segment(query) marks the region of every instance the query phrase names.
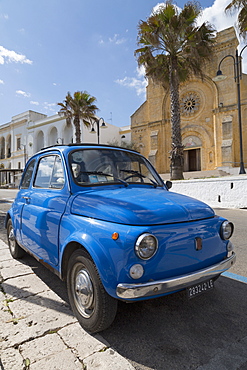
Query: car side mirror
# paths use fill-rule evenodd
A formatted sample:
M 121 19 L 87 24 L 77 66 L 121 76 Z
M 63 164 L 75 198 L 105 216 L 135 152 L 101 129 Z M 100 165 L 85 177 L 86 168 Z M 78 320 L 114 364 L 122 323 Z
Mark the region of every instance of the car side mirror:
M 172 188 L 172 182 L 170 181 L 166 181 L 166 186 L 168 190 Z

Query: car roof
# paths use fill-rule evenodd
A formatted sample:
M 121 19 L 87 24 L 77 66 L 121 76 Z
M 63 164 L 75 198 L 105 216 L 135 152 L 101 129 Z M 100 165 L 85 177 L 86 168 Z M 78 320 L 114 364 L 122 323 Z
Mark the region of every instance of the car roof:
M 45 147 L 40 150 L 40 152 L 48 150 L 57 149 L 64 149 L 72 147 L 81 148 L 109 148 L 116 149 L 125 150 L 140 154 L 140 153 L 135 150 L 123 147 L 113 145 L 105 144 L 84 143 L 83 143 L 72 143 L 68 144 L 58 144 Z

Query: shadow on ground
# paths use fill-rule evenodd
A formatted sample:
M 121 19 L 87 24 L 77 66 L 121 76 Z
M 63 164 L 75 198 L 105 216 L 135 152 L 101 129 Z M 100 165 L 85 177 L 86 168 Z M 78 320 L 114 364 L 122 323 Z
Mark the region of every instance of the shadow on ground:
M 199 366 L 205 364 L 221 350 L 227 350 L 231 351 L 232 343 L 237 342 L 247 336 L 247 285 L 225 277 L 220 277 L 215 283 L 215 289 L 193 299 L 187 300 L 185 292 L 181 292 L 157 299 L 128 304 L 123 302 L 119 302 L 119 309 L 115 320 L 111 327 L 100 334 L 121 355 L 128 359 L 137 370 L 152 369 L 158 370 L 183 369 L 195 369 Z M 29 265 L 37 276 L 51 289 L 68 304 L 68 300 L 65 283 L 30 256 L 26 256 L 21 263 Z

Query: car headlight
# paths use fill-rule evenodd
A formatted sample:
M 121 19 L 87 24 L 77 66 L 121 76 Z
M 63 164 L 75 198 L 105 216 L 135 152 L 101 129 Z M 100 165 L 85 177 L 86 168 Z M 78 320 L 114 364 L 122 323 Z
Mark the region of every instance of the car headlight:
M 226 221 L 223 222 L 221 226 L 221 235 L 222 239 L 227 240 L 231 237 L 233 233 L 234 227 L 232 223 L 226 220 Z
M 155 236 L 148 233 L 143 233 L 145 234 L 140 235 L 137 240 L 135 246 L 135 251 L 138 257 L 144 260 L 147 260 L 154 256 L 155 252 L 156 253 L 158 246 L 158 242 L 156 237 Z

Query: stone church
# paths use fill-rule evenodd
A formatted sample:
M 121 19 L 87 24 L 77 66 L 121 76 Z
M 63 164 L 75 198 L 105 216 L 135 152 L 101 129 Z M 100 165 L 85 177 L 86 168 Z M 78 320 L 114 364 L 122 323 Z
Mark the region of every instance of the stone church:
M 236 173 L 240 165 L 240 138 L 239 131 L 237 84 L 234 77 L 234 59 L 239 42 L 233 27 L 217 32 L 215 46 L 211 61 L 205 66 L 204 79 L 192 78 L 180 86 L 180 104 L 182 140 L 184 147 L 184 171 L 202 171 L 222 169 L 230 173 Z M 138 150 L 152 162 L 160 173 L 170 173 L 170 167 L 169 153 L 171 146 L 170 105 L 169 90 L 165 91 L 162 86 L 155 84 L 150 80 L 147 87 L 146 100 L 131 117 L 131 123 L 132 141 L 136 143 Z M 241 98 L 243 158 L 247 168 L 247 75 L 243 74 L 241 81 Z M 223 75 L 228 76 L 224 80 L 216 82 L 212 79 L 216 76 L 220 62 L 226 56 L 231 56 L 224 59 L 220 66 Z

